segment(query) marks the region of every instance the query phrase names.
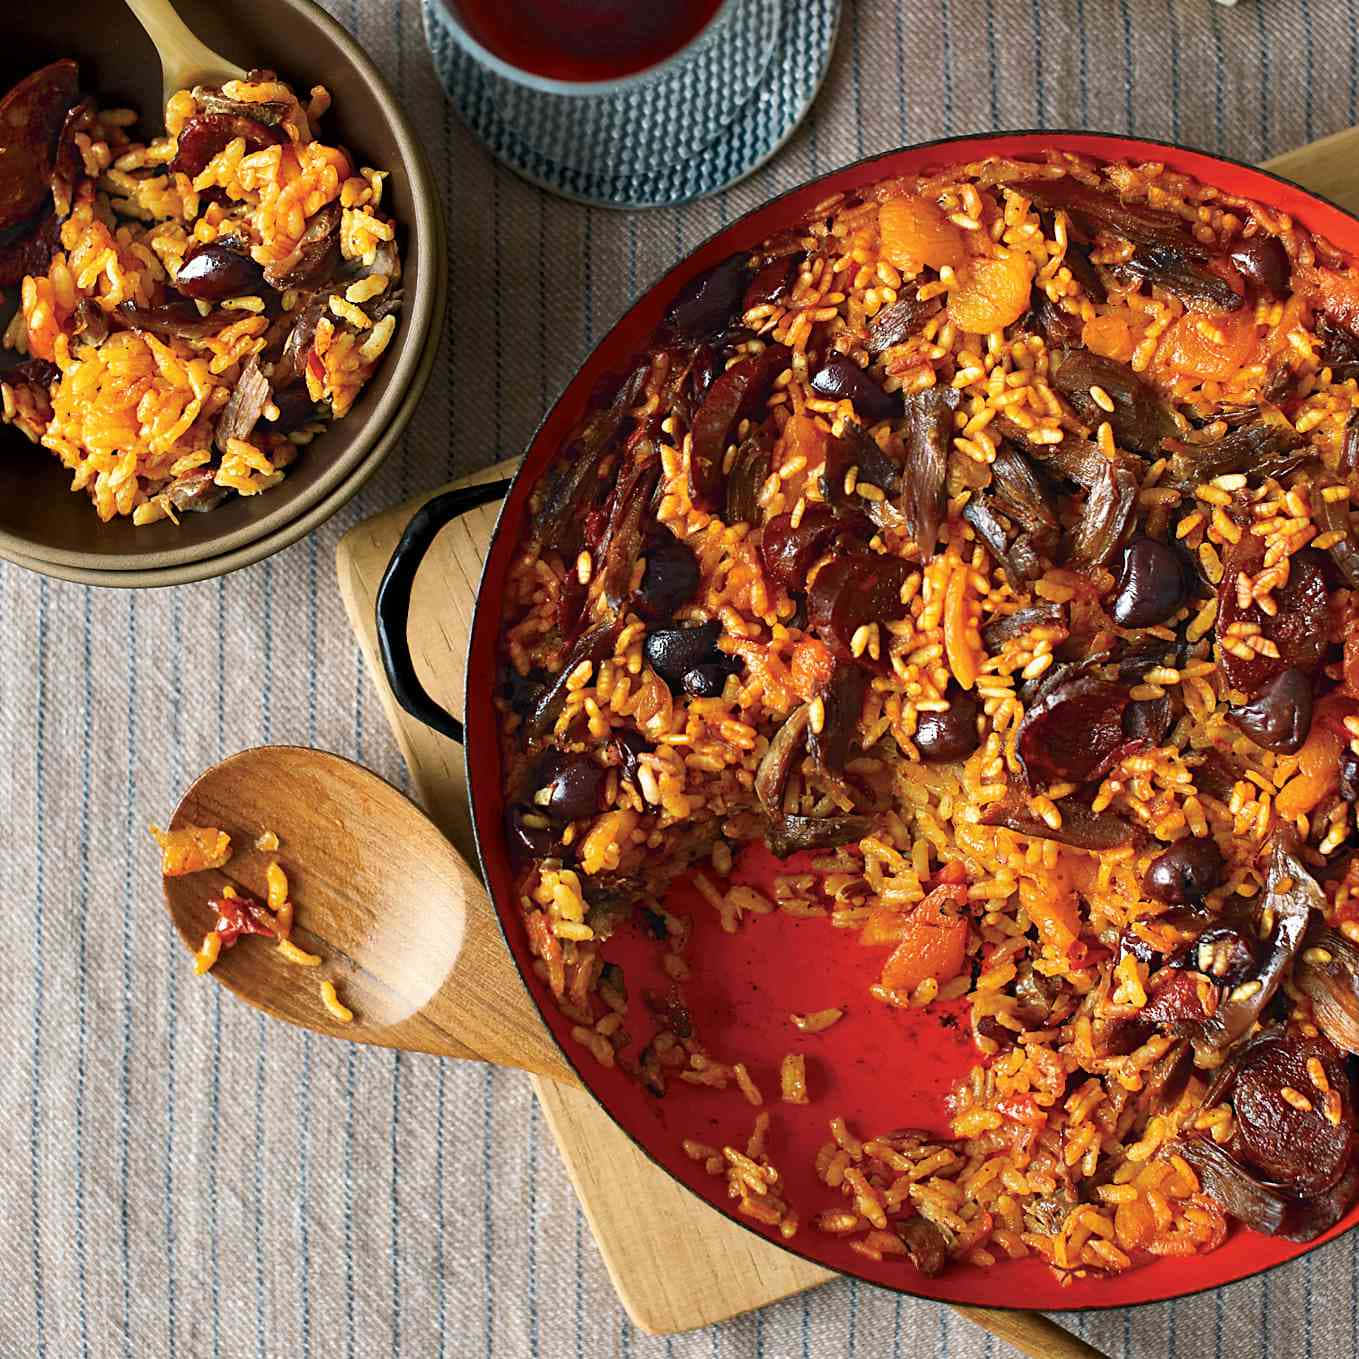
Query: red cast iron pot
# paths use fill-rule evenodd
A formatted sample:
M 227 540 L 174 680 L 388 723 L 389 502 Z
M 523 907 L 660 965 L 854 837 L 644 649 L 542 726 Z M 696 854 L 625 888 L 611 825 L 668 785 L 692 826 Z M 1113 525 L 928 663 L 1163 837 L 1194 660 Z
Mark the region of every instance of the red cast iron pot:
M 417 680 L 405 636 L 411 586 L 421 557 L 443 525 L 464 511 L 506 495 L 480 584 L 466 667 L 466 779 L 483 872 L 509 947 L 542 1017 L 585 1087 L 651 1159 L 723 1214 L 818 1264 L 887 1288 L 948 1302 L 1028 1309 L 1093 1309 L 1161 1301 L 1239 1280 L 1301 1255 L 1359 1223 L 1359 1206 L 1317 1242 L 1299 1244 L 1236 1228 L 1222 1247 L 1206 1256 L 1155 1259 L 1114 1277 L 1089 1277 L 1064 1285 L 1035 1257 L 983 1269 L 958 1265 L 931 1279 L 897 1256 L 875 1263 L 809 1225 L 814 1212 L 844 1203 L 814 1177 L 813 1158 L 837 1113 L 862 1135 L 910 1125 L 947 1132 L 944 1095 L 975 1060 L 963 1001 L 931 1013 L 894 1011 L 866 998 L 884 955 L 836 932 L 823 920 L 797 920 L 779 913 L 748 922 L 734 936 L 721 933 L 716 913 L 686 880 L 671 891 L 675 909 L 692 915 L 694 975 L 684 992 L 704 1043 L 723 1061 L 745 1060 L 762 1088 L 774 1120 L 768 1153 L 785 1179 L 785 1196 L 800 1212 L 804 1226 L 789 1243 L 735 1213 L 723 1178 L 709 1176 L 682 1152 L 682 1138 L 744 1146 L 755 1112 L 732 1088 L 721 1093 L 674 1082 L 665 1099 L 656 1099 L 618 1070 L 601 1068 L 570 1036 L 571 1025 L 536 974 L 518 908 L 504 834 L 501 765 L 493 701 L 502 586 L 525 525 L 530 492 L 586 409 L 601 379 L 628 371 L 682 285 L 740 249 L 752 248 L 834 193 L 993 154 L 1033 157 L 1052 147 L 1107 160 L 1158 161 L 1209 184 L 1286 212 L 1351 255 L 1359 256 L 1359 219 L 1286 180 L 1246 165 L 1162 142 L 1076 132 L 1018 132 L 955 138 L 884 153 L 822 176 L 757 208 L 709 239 L 650 286 L 607 333 L 545 416 L 514 479 L 437 496 L 417 514 L 392 559 L 378 601 L 379 633 L 388 678 L 405 709 L 454 740 L 464 741 L 464 726 L 430 699 Z M 609 956 L 623 964 L 635 1006 L 644 989 L 668 990 L 639 926 L 628 924 L 609 943 Z M 793 1050 L 807 1053 L 812 1103 L 797 1107 L 777 1103 L 779 1061 Z M 842 1005 L 847 1017 L 821 1035 L 800 1035 L 787 1016 Z M 737 882 L 766 883 L 778 865 L 761 847 L 746 850 L 732 877 Z

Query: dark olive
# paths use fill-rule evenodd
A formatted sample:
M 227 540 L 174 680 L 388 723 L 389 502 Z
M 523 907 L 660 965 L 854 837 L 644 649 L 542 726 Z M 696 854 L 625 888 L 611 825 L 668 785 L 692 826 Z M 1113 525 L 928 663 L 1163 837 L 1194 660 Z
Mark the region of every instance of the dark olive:
M 1348 745 L 1342 750 L 1339 760 L 1339 794 L 1346 802 L 1353 803 L 1359 800 L 1359 756 Z
M 269 433 L 286 434 L 305 424 L 315 416 L 315 405 L 304 382 L 299 381 L 273 389 L 270 398 L 279 411 L 278 420 L 271 421 L 266 418 L 264 424 Z
M 668 620 L 677 609 L 690 601 L 698 590 L 700 575 L 697 560 L 693 551 L 688 545 L 668 532 L 661 532 L 645 546 L 646 565 L 634 603 L 638 613 L 650 621 Z
M 1227 720 L 1262 747 L 1280 754 L 1295 754 L 1304 744 L 1311 726 L 1313 706 L 1313 693 L 1311 678 L 1300 669 L 1290 668 L 1282 672 L 1264 686 L 1248 703 L 1228 709 Z
M 1235 987 L 1255 975 L 1258 969 L 1258 942 L 1245 933 L 1228 925 L 1219 925 L 1207 929 L 1185 952 L 1183 964 L 1210 976 L 1226 987 Z
M 1215 841 L 1210 837 L 1188 837 L 1177 842 L 1153 860 L 1148 868 L 1144 885 L 1149 895 L 1161 902 L 1177 905 L 1198 901 L 1221 883 L 1223 874 L 1223 857 Z
M 793 255 L 786 255 L 770 261 L 756 272 L 745 292 L 741 305 L 743 314 L 754 306 L 775 302 L 783 293 L 793 277 L 799 259 Z
M 951 690 L 948 695 L 950 706 L 946 711 L 919 712 L 914 742 L 923 760 L 930 763 L 956 761 L 970 755 L 979 745 L 977 725 L 979 703 L 970 691 Z
M 531 669 L 528 675 L 522 676 L 511 666 L 505 666 L 499 692 L 508 703 L 512 711 L 523 718 L 529 715 L 551 682 L 551 677 L 540 668 Z
M 557 822 L 568 822 L 591 816 L 599 809 L 600 797 L 605 777 L 604 769 L 584 754 L 563 754 L 552 751 L 539 769 L 539 789 L 547 788 L 546 799 L 535 796 L 535 806 Z
M 666 328 L 678 339 L 693 341 L 714 337 L 727 328 L 736 317 L 751 276 L 744 255 L 738 254 L 730 257 L 684 287 L 673 301 L 666 315 Z
M 547 817 L 537 808 L 514 806 L 506 814 L 507 832 L 511 850 L 517 857 L 543 858 L 557 854 L 560 848 L 557 833 L 547 822 Z
M 174 285 L 180 292 L 192 298 L 213 301 L 256 294 L 263 285 L 263 270 L 248 254 L 217 243 L 210 243 L 196 247 L 181 266 Z
M 1120 626 L 1134 628 L 1152 626 L 1168 619 L 1183 605 L 1186 594 L 1186 575 L 1181 557 L 1173 547 L 1150 537 L 1139 537 L 1130 542 L 1123 552 L 1120 573 L 1110 613 Z
M 654 628 L 648 633 L 644 646 L 644 654 L 649 665 L 674 688 L 682 684 L 686 674 L 701 665 L 720 663 L 721 658 L 717 650 L 717 640 L 721 633 L 721 623 L 712 621 L 697 626 Z
M 836 357 L 827 361 L 814 375 L 811 382 L 812 389 L 819 395 L 830 400 L 850 399 L 861 420 L 866 424 L 873 424 L 900 412 L 901 404 L 899 396 L 886 393 L 878 383 L 848 358 Z
M 718 663 L 708 663 L 691 668 L 683 676 L 681 686 L 685 692 L 696 697 L 710 698 L 718 697 L 722 694 L 727 676 L 731 672 L 726 665 Z
M 1290 262 L 1285 248 L 1277 237 L 1264 233 L 1234 242 L 1227 256 L 1247 281 L 1260 291 L 1274 297 L 1281 297 L 1287 292 L 1290 270 Z

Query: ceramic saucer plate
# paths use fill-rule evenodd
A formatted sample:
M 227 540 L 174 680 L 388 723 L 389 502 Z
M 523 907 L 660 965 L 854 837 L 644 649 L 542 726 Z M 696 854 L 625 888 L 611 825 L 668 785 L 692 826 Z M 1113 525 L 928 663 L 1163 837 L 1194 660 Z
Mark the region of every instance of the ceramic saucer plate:
M 785 143 L 807 113 L 826 74 L 838 27 L 841 0 L 735 0 L 720 42 L 703 43 L 689 58 L 653 80 L 614 94 L 564 95 L 540 91 L 495 73 L 477 61 L 454 35 L 442 0 L 424 0 L 424 27 L 438 76 L 461 118 L 490 152 L 520 176 L 556 194 L 593 205 L 625 209 L 678 204 L 719 191 L 755 171 Z

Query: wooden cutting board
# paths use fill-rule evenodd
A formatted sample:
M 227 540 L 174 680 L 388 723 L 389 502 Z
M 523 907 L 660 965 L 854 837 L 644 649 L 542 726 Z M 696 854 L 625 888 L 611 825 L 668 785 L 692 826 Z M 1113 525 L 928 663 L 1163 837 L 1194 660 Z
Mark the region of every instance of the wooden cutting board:
M 622 1302 L 639 1328 L 654 1333 L 671 1333 L 701 1327 L 802 1291 L 835 1276 L 767 1243 L 731 1223 L 683 1189 L 650 1162 L 585 1093 L 534 1078 L 535 1089 Z M 356 526 L 337 546 L 337 569 L 346 608 L 421 802 L 470 863 L 476 863 L 467 808 L 461 748 L 408 717 L 394 702 L 378 661 L 374 616 L 375 593 L 391 552 L 415 509 L 436 492 L 429 492 Z M 483 557 L 499 506 L 493 505 L 469 513 L 439 536 L 417 581 L 411 606 L 410 647 L 428 691 L 450 712 L 462 712 L 466 641 Z M 1274 159 L 1266 167 L 1326 196 L 1349 211 L 1359 212 L 1359 129 L 1346 130 Z M 512 460 L 457 485 L 492 480 L 514 469 Z
M 729 1222 L 653 1165 L 585 1092 L 532 1077 L 536 1093 L 618 1293 L 632 1320 L 646 1332 L 669 1333 L 702 1327 L 783 1298 L 834 1277 Z M 376 590 L 391 553 L 414 510 L 430 496 L 425 494 L 351 529 L 337 547 L 337 572 L 346 609 L 412 778 L 417 797 L 470 864 L 477 863 L 468 816 L 462 748 L 415 721 L 397 706 L 385 681 L 377 654 L 374 609 Z M 413 595 L 409 633 L 413 656 L 430 694 L 451 712 L 461 713 L 466 642 L 481 564 L 499 504 L 471 512 L 439 535 L 423 566 Z M 458 484 L 493 480 L 514 469 L 511 461 Z

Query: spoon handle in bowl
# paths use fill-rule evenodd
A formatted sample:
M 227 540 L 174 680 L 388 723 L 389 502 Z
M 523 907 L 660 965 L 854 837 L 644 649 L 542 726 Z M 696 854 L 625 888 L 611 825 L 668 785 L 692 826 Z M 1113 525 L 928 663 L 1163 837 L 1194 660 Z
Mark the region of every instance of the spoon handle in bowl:
M 202 43 L 189 29 L 168 0 L 125 0 L 150 37 L 161 59 L 163 88 L 166 99 L 176 91 L 206 80 L 240 79 L 245 72 Z

